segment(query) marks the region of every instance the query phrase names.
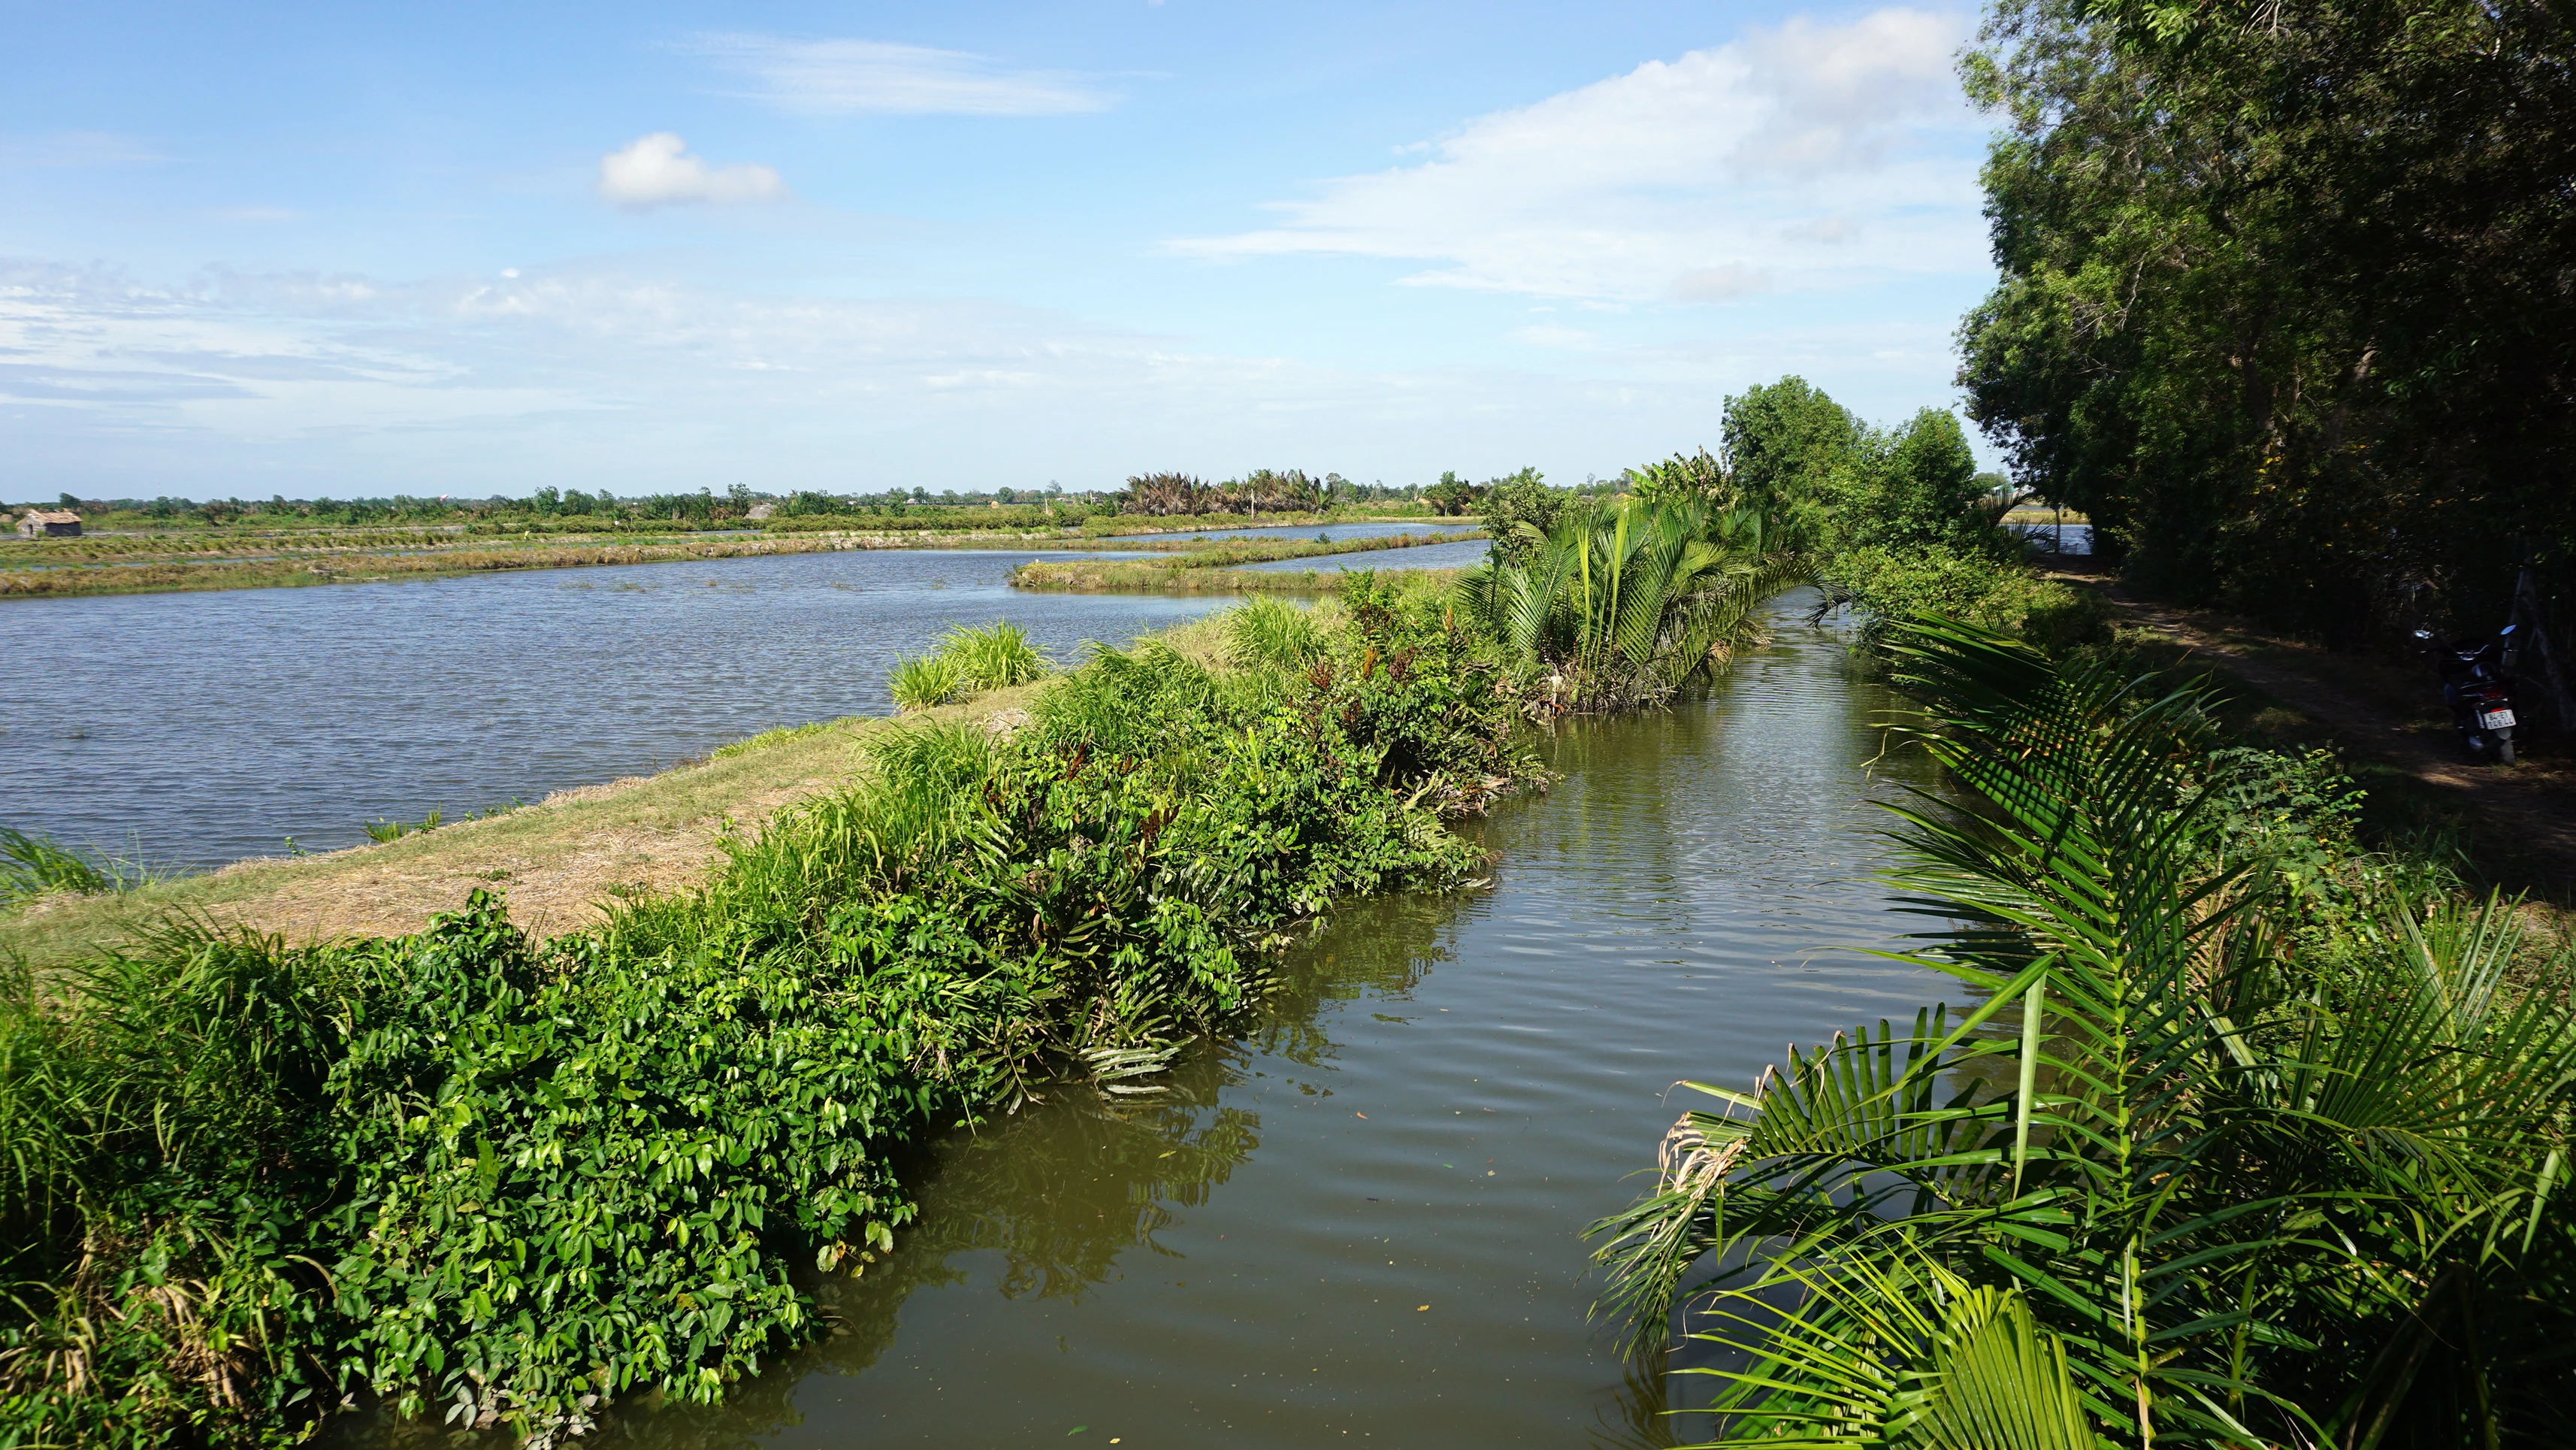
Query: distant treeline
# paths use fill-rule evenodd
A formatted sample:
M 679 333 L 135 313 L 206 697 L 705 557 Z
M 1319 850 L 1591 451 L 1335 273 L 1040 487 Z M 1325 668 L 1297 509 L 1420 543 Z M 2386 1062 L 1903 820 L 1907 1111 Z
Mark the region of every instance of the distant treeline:
M 989 490 L 891 489 L 876 493 L 762 492 L 743 485 L 621 498 L 608 491 L 542 487 L 524 497 L 421 497 L 214 499 L 201 501 L 182 497 L 82 499 L 66 492 L 53 502 L 21 502 L 6 509 L 59 508 L 77 511 L 94 524 L 235 526 L 485 525 L 514 529 L 529 526 L 735 526 L 755 520 L 793 528 L 792 520 L 861 519 L 873 525 L 912 519 L 911 527 L 939 526 L 943 510 L 1011 511 L 1007 515 L 946 522 L 1001 526 L 1068 525 L 1099 515 L 1218 515 L 1316 511 L 1361 504 L 1399 505 L 1447 495 L 1455 474 L 1430 487 L 1354 483 L 1334 473 L 1315 478 L 1302 471 L 1264 469 L 1213 485 L 1181 474 L 1147 474 L 1129 480 L 1127 489 L 1111 492 L 1000 487 Z
M 1126 488 L 1111 497 L 1120 512 L 1152 516 L 1186 516 L 1249 514 L 1265 511 L 1318 511 L 1352 504 L 1414 502 L 1429 495 L 1421 485 L 1357 484 L 1333 472 L 1314 478 L 1301 469 L 1276 470 L 1262 467 L 1239 478 L 1212 483 L 1183 472 L 1152 472 L 1129 477 Z
M 496 495 L 481 499 L 400 495 L 342 500 L 336 498 L 245 500 L 237 497 L 202 501 L 166 496 L 149 499 L 79 499 L 67 493 L 48 506 L 75 510 L 97 522 L 118 514 L 133 522 L 217 525 L 275 523 L 305 525 L 444 524 L 492 519 L 582 520 L 600 523 L 705 524 L 747 520 L 755 509 L 767 504 L 769 517 L 783 518 L 874 513 L 899 516 L 918 509 L 1024 507 L 1074 520 L 1091 513 L 1116 511 L 1098 494 L 1003 487 L 988 491 L 910 489 L 851 495 L 800 490 L 780 497 L 736 483 L 721 494 L 711 489 L 620 498 L 605 490 L 540 488 L 522 499 Z

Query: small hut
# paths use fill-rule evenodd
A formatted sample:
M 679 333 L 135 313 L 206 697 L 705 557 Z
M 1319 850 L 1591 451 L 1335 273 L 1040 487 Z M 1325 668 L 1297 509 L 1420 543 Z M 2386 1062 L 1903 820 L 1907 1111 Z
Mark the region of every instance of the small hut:
M 22 540 L 43 537 L 78 537 L 82 531 L 81 519 L 77 513 L 67 510 L 29 509 L 19 521 L 17 531 Z

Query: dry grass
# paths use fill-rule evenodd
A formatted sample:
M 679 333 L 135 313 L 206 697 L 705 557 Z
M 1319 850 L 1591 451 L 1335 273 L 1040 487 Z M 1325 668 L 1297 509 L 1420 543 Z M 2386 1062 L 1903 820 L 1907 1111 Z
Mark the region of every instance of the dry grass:
M 410 932 L 478 887 L 503 891 L 512 920 L 541 938 L 581 929 L 599 920 L 599 904 L 628 889 L 680 889 L 702 880 L 720 858 L 719 840 L 728 829 L 748 834 L 781 810 L 843 784 L 863 768 L 859 741 L 894 721 L 851 718 L 798 732 L 777 731 L 662 773 L 567 790 L 505 815 L 451 824 L 386 843 L 301 858 L 258 859 L 112 896 L 53 895 L 0 920 L 0 961 L 17 955 L 39 969 L 71 960 L 156 918 L 178 912 L 280 933 L 298 941 Z M 925 711 L 907 719 L 976 721 L 1004 728 L 1047 682 L 1040 681 Z M 1222 635 L 1216 624 L 1196 620 L 1155 636 L 1205 665 L 1222 667 Z

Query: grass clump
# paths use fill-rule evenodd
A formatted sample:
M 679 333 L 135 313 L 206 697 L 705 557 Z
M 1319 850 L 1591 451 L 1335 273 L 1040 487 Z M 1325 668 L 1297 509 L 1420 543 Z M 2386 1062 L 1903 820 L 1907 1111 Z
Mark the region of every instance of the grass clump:
M 964 675 L 954 661 L 941 654 L 899 660 L 889 675 L 888 688 L 898 712 L 907 713 L 932 708 L 957 698 L 967 688 Z
M 445 823 L 443 813 L 433 809 L 416 823 L 407 823 L 391 818 L 383 818 L 365 823 L 364 827 L 370 839 L 380 844 L 393 842 L 407 836 L 434 830 Z
M 1045 677 L 1054 670 L 1052 662 L 1035 648 L 1024 631 L 1005 620 L 983 628 L 953 628 L 933 654 L 900 660 L 889 674 L 889 690 L 899 713 L 911 713 L 944 704 L 969 694 L 1027 684 Z
M 119 890 L 120 881 L 115 870 L 39 834 L 32 834 L 14 828 L 0 827 L 0 905 L 16 905 L 51 893 L 98 894 Z
M 914 1212 L 894 1167 L 901 1144 L 1005 1111 L 1070 1079 L 1137 1087 L 1195 1036 L 1238 1026 L 1272 983 L 1268 957 L 1294 927 L 1347 896 L 1468 881 L 1482 858 L 1443 824 L 1536 774 L 1511 743 L 1514 707 L 1432 594 L 1361 582 L 1357 607 L 1305 670 L 1216 672 L 1162 643 L 1102 650 L 1033 700 L 1030 723 L 1008 736 L 914 721 L 872 738 L 864 777 L 729 844 L 725 864 L 697 890 L 624 896 L 601 928 L 535 944 L 482 892 L 415 935 L 312 946 L 182 924 L 128 945 L 40 995 L 24 975 L 0 984 L 0 1197 L 13 1297 L 0 1301 L 0 1443 L 130 1445 L 291 1439 L 353 1392 L 459 1429 L 510 1426 L 540 1444 L 587 1428 L 603 1400 L 639 1388 L 706 1403 L 818 1328 L 796 1275 L 859 1270 L 889 1249 Z
M 1035 648 L 1024 631 L 1005 620 L 980 629 L 962 627 L 952 630 L 942 643 L 940 654 L 955 665 L 966 689 L 976 691 L 1000 689 L 1034 682 L 1052 672 L 1053 663 Z
M 1017 625 L 1002 620 L 984 628 L 953 628 L 933 654 L 899 661 L 889 675 L 889 691 L 900 713 L 910 713 L 948 703 L 965 695 L 1031 683 L 1052 673 L 1053 664 Z
M 1273 597 L 1260 595 L 1224 615 L 1227 655 L 1241 668 L 1292 671 L 1308 669 L 1325 654 L 1328 640 L 1313 610 Z

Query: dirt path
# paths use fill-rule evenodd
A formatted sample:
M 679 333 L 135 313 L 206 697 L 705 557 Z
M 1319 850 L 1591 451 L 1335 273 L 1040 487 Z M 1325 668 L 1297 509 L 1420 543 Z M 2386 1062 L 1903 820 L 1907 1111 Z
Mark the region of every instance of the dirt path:
M 2521 763 L 2507 768 L 2472 759 L 2456 735 L 2428 664 L 2410 667 L 2330 651 L 2265 633 L 2241 620 L 2141 599 L 2102 577 L 2070 571 L 2055 576 L 2103 590 L 2125 627 L 2140 630 L 2184 652 L 2184 658 L 2251 689 L 2314 728 L 2301 730 L 2298 719 L 2269 720 L 2285 735 L 2311 737 L 2323 732 L 2357 764 L 2374 764 L 2419 781 L 2429 797 L 2470 817 L 2481 845 L 2497 852 L 2500 885 L 2527 887 L 2561 900 L 2576 892 L 2576 764 L 2565 741 L 2546 737 L 2528 742 Z

